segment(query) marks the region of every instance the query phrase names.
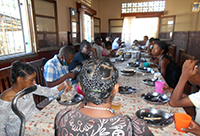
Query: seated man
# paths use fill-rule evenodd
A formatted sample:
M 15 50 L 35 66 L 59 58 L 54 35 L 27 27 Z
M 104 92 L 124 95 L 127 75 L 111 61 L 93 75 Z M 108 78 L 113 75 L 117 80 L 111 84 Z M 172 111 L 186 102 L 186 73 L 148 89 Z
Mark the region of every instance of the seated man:
M 67 79 L 69 78 L 73 78 L 77 75 L 74 73 L 69 73 L 68 66 L 72 61 L 72 60 L 74 57 L 75 52 L 73 48 L 68 46 L 64 46 L 60 48 L 59 53 L 59 54 L 54 56 L 52 59 L 48 60 L 44 66 L 44 78 L 48 87 L 52 87 L 57 85 L 61 83 Z
M 75 54 L 75 56 L 72 61 L 72 62 L 69 66 L 69 70 L 71 70 L 78 66 L 82 66 L 82 61 L 89 59 L 90 57 L 89 55 L 91 51 L 91 47 L 90 43 L 86 40 L 83 40 L 80 46 L 80 50 L 79 52 Z
M 200 62 L 197 60 L 186 60 L 184 64 L 183 63 L 182 73 L 178 83 L 172 94 L 170 101 L 170 105 L 174 107 L 184 107 L 195 106 L 196 108 L 196 115 L 195 120 L 199 125 L 200 123 L 200 91 L 193 93 L 188 96 L 184 97 L 182 97 L 184 88 L 187 81 L 188 79 L 190 83 L 200 86 Z M 193 129 L 193 127 L 189 128 L 189 129 Z M 188 129 L 186 130 L 188 131 Z M 191 131 L 192 133 L 192 130 Z

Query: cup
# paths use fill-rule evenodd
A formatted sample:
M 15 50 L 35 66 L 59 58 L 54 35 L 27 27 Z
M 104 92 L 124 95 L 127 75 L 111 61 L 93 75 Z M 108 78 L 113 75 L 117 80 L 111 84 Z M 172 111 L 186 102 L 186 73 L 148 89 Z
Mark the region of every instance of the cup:
M 111 107 L 116 113 L 116 111 L 120 111 L 121 107 L 122 99 L 121 97 L 116 97 L 116 95 L 113 99 L 112 104 L 111 102 Z
M 144 62 L 144 67 L 149 67 L 149 62 Z
M 192 119 L 191 116 L 187 115 L 189 114 L 181 113 L 175 113 L 174 117 L 176 130 L 180 132 L 185 133 L 185 131 L 182 131 L 181 128 L 188 128 Z
M 156 79 L 160 80 L 161 74 L 160 72 L 156 72 L 155 74 L 154 72 L 154 79 Z
M 155 84 L 155 91 L 158 93 L 163 94 L 163 90 L 165 83 L 164 81 L 156 81 Z

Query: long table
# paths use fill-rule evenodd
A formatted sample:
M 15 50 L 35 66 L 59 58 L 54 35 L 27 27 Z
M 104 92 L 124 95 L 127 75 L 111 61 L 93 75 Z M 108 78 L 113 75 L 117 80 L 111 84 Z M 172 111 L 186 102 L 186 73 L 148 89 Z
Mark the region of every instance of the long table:
M 119 78 L 118 83 L 119 81 L 120 86 L 130 86 L 138 89 L 137 93 L 125 95 L 117 93 L 117 96 L 119 96 L 123 99 L 122 106 L 120 112 L 121 113 L 125 115 L 126 114 L 131 116 L 131 115 L 135 114 L 136 111 L 143 108 L 153 108 L 160 109 L 169 113 L 173 114 L 178 112 L 185 113 L 185 111 L 181 108 L 177 108 L 171 107 L 168 103 L 160 105 L 156 105 L 150 104 L 146 102 L 141 98 L 141 94 L 149 92 L 154 92 L 155 88 L 152 86 L 145 85 L 142 81 L 144 79 L 149 78 L 153 78 L 153 75 L 150 73 L 146 73 L 144 74 L 140 72 L 135 72 L 137 73 L 133 76 L 123 76 L 119 74 Z M 68 106 L 68 107 L 61 105 L 55 100 L 42 110 L 36 115 L 28 121 L 26 122 L 25 131 L 25 135 L 36 135 L 45 136 L 54 135 L 54 120 L 57 113 L 61 110 L 65 108 L 75 108 L 79 105 Z M 178 136 L 191 136 L 194 134 L 187 134 L 178 132 L 175 128 L 175 124 L 173 123 L 163 128 L 159 128 L 149 127 L 149 128 L 155 136 L 173 136 L 171 135 Z M 128 62 L 133 62 L 135 58 L 132 58 L 128 60 L 127 61 L 115 63 L 115 65 L 120 72 L 120 69 L 124 69 L 127 65 Z M 115 58 L 111 58 L 111 62 L 115 60 Z

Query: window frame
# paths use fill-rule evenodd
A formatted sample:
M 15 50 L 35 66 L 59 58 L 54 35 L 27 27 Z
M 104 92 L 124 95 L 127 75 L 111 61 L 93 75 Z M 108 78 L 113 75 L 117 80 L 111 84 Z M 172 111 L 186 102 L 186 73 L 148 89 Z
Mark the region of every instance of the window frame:
M 97 37 L 101 37 L 101 19 L 97 17 L 94 17 L 94 37 L 96 38 Z M 99 21 L 99 25 L 95 25 L 95 20 L 98 20 Z M 95 28 L 98 28 L 99 30 L 99 32 L 97 33 L 95 33 Z
M 79 14 L 76 9 L 75 9 L 71 7 L 69 7 L 70 21 L 70 31 L 68 33 L 68 45 L 75 45 L 79 43 L 80 43 L 80 23 L 79 18 L 80 20 L 79 15 Z M 77 20 L 73 21 L 72 16 L 72 11 L 76 12 L 74 13 L 77 14 Z M 72 31 L 72 23 L 75 22 L 76 22 L 76 27 L 77 31 L 75 32 Z M 73 34 L 76 34 L 76 38 L 73 38 Z M 73 42 L 74 41 L 76 42 Z
M 175 25 L 175 21 L 176 17 L 175 15 L 170 15 L 172 16 L 161 16 L 159 19 L 159 23 L 158 34 L 158 38 L 163 41 L 172 41 L 173 39 Z M 162 19 L 164 19 L 165 18 L 173 18 L 172 30 L 169 32 L 163 32 L 159 31 L 161 30 L 161 27 L 170 26 L 170 24 L 161 24 Z M 163 34 L 168 35 L 166 34 L 171 32 L 172 34 L 172 36 L 168 38 L 162 38 L 161 39 L 160 34 Z
M 52 50 L 59 49 L 59 42 L 58 27 L 58 23 L 57 8 L 57 2 L 53 0 L 41 0 L 44 1 L 49 2 L 53 4 L 54 5 L 54 9 L 55 13 L 54 12 L 54 17 L 49 16 L 45 15 L 36 14 L 35 5 L 34 0 L 31 0 L 32 4 L 33 18 L 34 23 L 34 27 L 36 42 L 36 48 L 37 52 L 44 51 L 48 51 Z M 37 27 L 36 18 L 37 17 L 48 19 L 54 19 L 55 21 L 55 30 L 56 28 L 55 32 L 46 32 L 42 31 L 44 32 L 37 31 Z M 43 37 L 45 37 L 45 35 L 50 34 L 55 34 L 56 36 L 56 44 L 58 45 L 47 47 L 49 46 L 41 47 L 40 46 L 38 40 L 38 39 L 37 35 L 39 34 L 43 34 Z
M 114 18 L 116 19 L 110 19 L 108 20 L 109 26 L 109 34 L 112 34 L 111 29 L 113 27 L 113 28 L 118 27 L 124 28 L 123 27 L 123 18 L 117 18 L 119 19 Z M 120 26 L 115 26 L 111 26 L 111 21 L 120 21 L 118 20 L 122 20 L 122 25 Z M 120 32 L 121 33 L 122 33 L 122 31 Z M 118 33 L 119 33 L 119 32 L 118 32 Z
M 27 53 L 25 48 L 25 52 L 21 52 L 12 54 L 9 54 L 4 56 L 0 56 L 0 63 L 2 64 L 6 63 L 10 63 L 18 59 L 24 59 L 33 57 L 37 56 L 35 49 L 36 49 L 36 45 L 34 44 L 35 40 L 34 34 L 32 33 L 34 33 L 32 27 L 33 29 L 33 17 L 31 4 L 33 3 L 29 4 L 27 1 L 24 3 L 27 9 L 28 19 L 29 19 L 28 22 L 29 22 L 28 27 L 29 25 L 28 31 L 30 31 L 29 34 L 30 34 L 29 38 L 30 42 L 30 47 L 32 51 Z M 22 13 L 21 9 L 22 10 L 20 5 L 22 4 L 24 4 L 19 1 L 18 2 L 18 7 L 20 14 L 20 21 L 22 22 L 20 22 L 22 26 L 22 29 L 23 37 L 22 37 L 24 42 L 24 46 L 26 49 L 26 43 L 24 35 L 25 34 L 24 29 L 22 16 L 21 11 Z

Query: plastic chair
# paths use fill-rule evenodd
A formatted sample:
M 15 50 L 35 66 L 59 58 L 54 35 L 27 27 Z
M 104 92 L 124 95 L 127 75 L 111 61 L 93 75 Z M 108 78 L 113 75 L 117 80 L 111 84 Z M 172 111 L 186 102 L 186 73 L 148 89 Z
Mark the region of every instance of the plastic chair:
M 35 86 L 34 84 L 33 86 L 26 88 L 16 94 L 16 95 L 12 101 L 12 109 L 15 114 L 20 118 L 21 122 L 19 136 L 23 136 L 24 134 L 24 129 L 26 121 L 26 119 L 24 115 L 21 111 L 18 110 L 17 105 L 17 100 L 22 96 L 32 92 L 36 90 L 37 88 L 36 84 Z

